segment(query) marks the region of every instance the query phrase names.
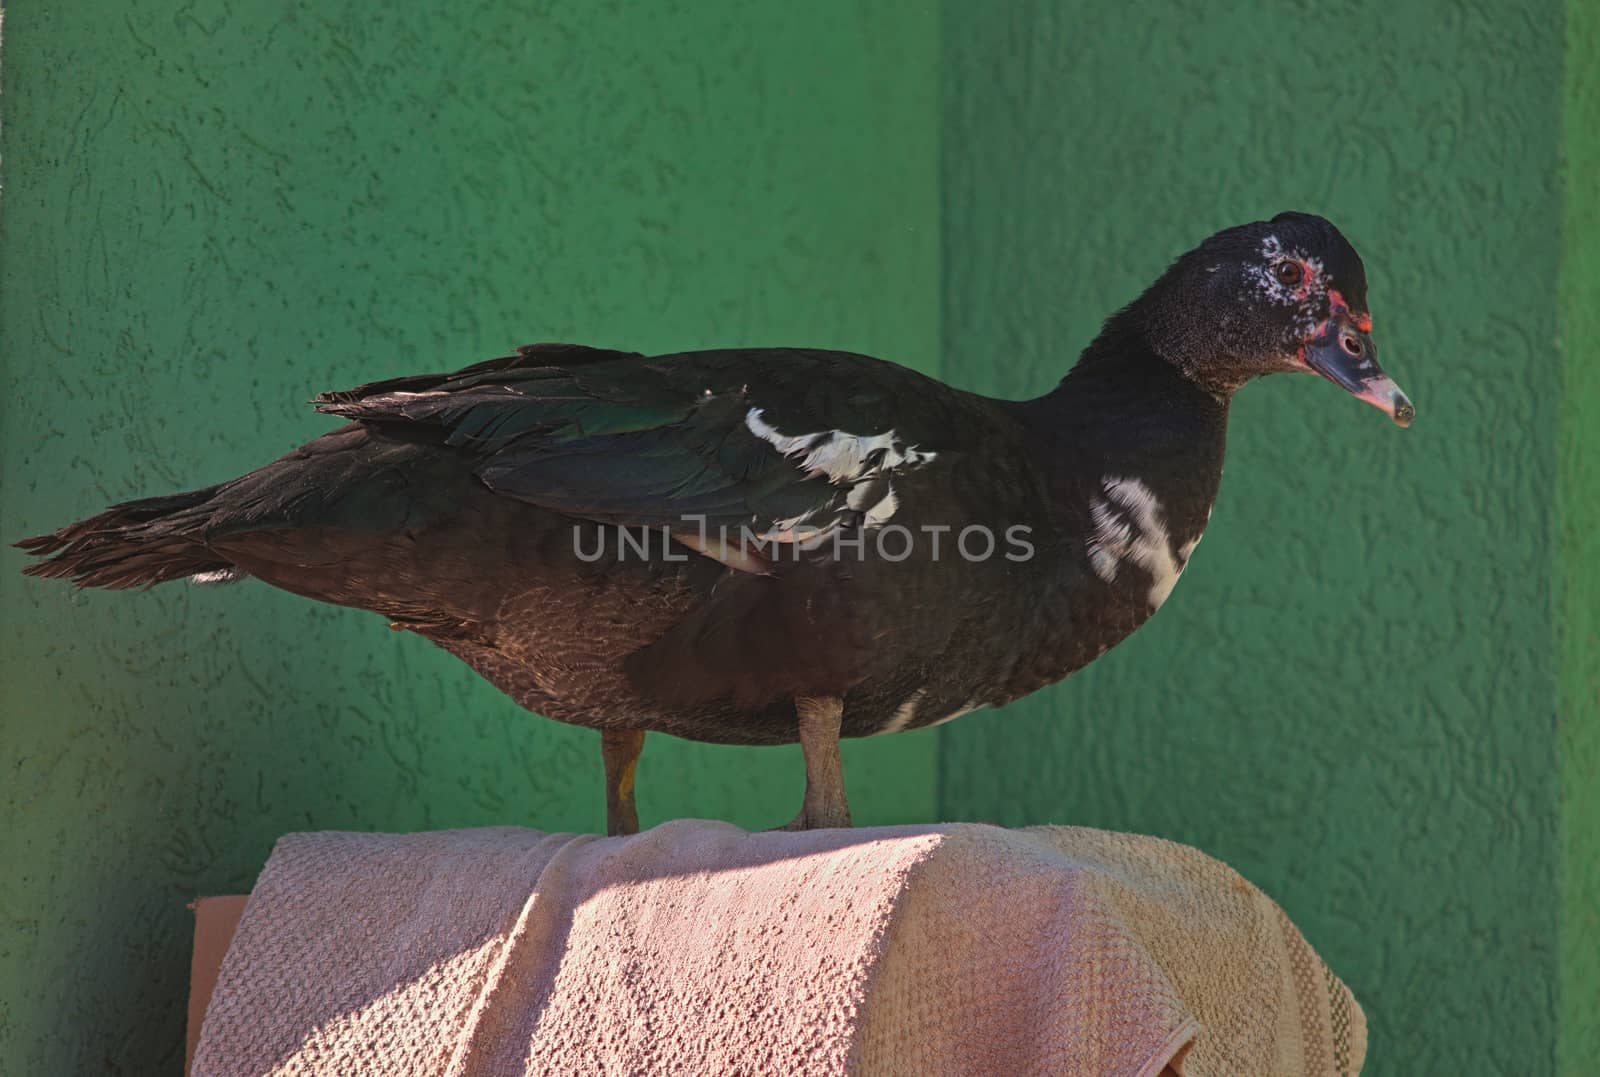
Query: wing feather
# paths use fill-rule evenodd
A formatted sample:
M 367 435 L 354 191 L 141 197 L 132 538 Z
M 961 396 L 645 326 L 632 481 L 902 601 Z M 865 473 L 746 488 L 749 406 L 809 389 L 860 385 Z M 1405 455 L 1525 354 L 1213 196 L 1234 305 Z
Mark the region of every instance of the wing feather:
M 891 364 L 841 353 L 758 351 L 701 352 L 662 357 L 560 344 L 541 344 L 449 374 L 395 378 L 317 397 L 316 408 L 366 424 L 420 430 L 480 459 L 474 473 L 499 494 L 580 518 L 615 524 L 715 529 L 744 527 L 787 541 L 802 527 L 825 533 L 837 527 L 880 525 L 893 511 L 892 476 L 928 464 L 936 454 L 917 451 L 883 419 L 902 408 L 907 391 L 942 385 Z M 840 391 L 839 365 L 873 374 L 864 385 Z

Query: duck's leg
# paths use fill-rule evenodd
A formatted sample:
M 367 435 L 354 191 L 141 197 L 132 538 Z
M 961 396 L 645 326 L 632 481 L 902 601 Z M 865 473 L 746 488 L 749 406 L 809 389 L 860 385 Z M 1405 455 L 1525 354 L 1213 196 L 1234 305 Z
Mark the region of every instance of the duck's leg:
M 802 830 L 824 828 L 849 828 L 851 823 L 843 780 L 839 741 L 843 704 L 839 697 L 797 697 L 795 701 L 799 726 L 799 735 L 805 759 L 806 786 L 802 810 L 784 830 Z
M 645 734 L 644 730 L 620 730 L 602 729 L 601 733 L 606 789 L 607 835 L 612 836 L 635 834 L 639 828 L 635 799 L 635 784 L 637 764 L 644 742 Z

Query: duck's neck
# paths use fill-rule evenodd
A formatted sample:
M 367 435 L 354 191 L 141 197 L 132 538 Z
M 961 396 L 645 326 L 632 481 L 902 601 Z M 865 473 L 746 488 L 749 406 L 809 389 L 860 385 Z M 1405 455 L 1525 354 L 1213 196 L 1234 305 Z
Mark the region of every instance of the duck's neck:
M 1136 479 L 1154 492 L 1177 524 L 1187 530 L 1203 526 L 1220 482 L 1229 398 L 1202 388 L 1131 332 L 1120 332 L 1114 320 L 1055 389 L 1041 397 L 1018 405 L 1039 459 L 1045 461 L 1046 479 L 1059 503 L 1081 504 L 1110 479 Z
M 1110 324 L 1053 391 L 1021 405 L 1031 424 L 1043 436 L 1077 442 L 1081 432 L 1115 453 L 1148 451 L 1162 456 L 1169 450 L 1197 449 L 1214 439 L 1220 444 L 1224 436 L 1231 395 L 1204 389 L 1137 337 L 1108 337 L 1114 330 Z

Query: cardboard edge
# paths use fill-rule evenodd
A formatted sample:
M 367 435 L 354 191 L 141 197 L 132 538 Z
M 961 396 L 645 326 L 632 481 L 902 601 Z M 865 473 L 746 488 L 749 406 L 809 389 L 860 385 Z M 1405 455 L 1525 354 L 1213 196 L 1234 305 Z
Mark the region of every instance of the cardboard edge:
M 248 901 L 248 895 L 199 896 L 187 906 L 195 915 L 194 943 L 191 964 L 184 1074 L 190 1074 L 204 1017 L 218 979 L 222 963 Z

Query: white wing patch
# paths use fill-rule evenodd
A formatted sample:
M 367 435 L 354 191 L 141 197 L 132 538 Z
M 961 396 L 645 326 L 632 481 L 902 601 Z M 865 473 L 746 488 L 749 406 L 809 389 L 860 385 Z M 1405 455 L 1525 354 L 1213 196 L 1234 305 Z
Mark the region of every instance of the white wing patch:
M 890 483 L 886 495 L 866 511 L 863 520 L 863 526 L 869 529 L 881 527 L 893 516 L 898 507 L 898 500 Z
M 1089 563 L 1098 576 L 1109 584 L 1115 581 L 1123 563 L 1131 563 L 1147 572 L 1152 580 L 1147 599 L 1151 609 L 1159 608 L 1170 594 L 1199 539 L 1198 535 L 1177 551 L 1173 549 L 1167 523 L 1159 501 L 1149 487 L 1137 479 L 1109 476 L 1102 479 L 1103 495 L 1094 499 L 1090 508 L 1094 530 L 1088 549 Z
M 845 502 L 850 509 L 864 514 L 863 525 L 868 528 L 882 527 L 900 507 L 891 485 L 872 482 L 905 467 L 920 467 L 935 459 L 936 453 L 911 447 L 892 429 L 880 434 L 866 435 L 834 430 L 787 436 L 763 419 L 763 408 L 751 407 L 744 422 L 752 434 L 772 445 L 783 456 L 797 459 L 802 470 L 813 476 L 824 476 L 834 485 L 851 487 Z M 776 521 L 768 535 L 780 539 L 806 524 L 813 512 L 795 518 Z
M 893 429 L 877 435 L 863 435 L 835 430 L 792 436 L 785 436 L 764 420 L 762 408 L 752 407 L 746 415 L 746 426 L 756 436 L 770 443 L 783 455 L 793 457 L 804 455 L 799 466 L 812 475 L 823 474 L 836 484 L 850 484 L 907 466 L 920 466 L 935 459 L 936 454 L 907 446 Z

